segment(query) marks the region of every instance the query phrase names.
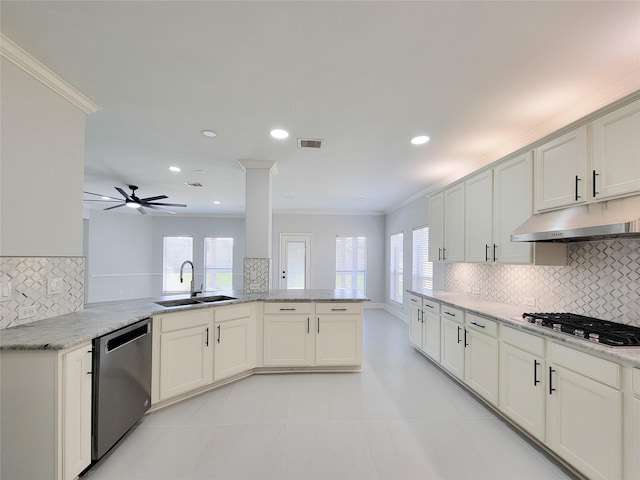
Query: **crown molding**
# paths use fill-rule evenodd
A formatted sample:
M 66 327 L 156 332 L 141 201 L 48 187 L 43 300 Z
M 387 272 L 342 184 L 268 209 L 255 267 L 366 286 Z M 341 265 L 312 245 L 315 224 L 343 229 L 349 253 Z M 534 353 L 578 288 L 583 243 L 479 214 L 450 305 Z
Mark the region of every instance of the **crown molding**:
M 59 95 L 87 114 L 91 114 L 101 109 L 93 102 L 28 53 L 0 32 L 0 55 L 8 60 Z
M 279 172 L 277 164 L 275 161 L 270 161 L 254 160 L 242 159 L 237 161 L 245 172 L 249 169 L 261 169 L 270 170 L 272 175 L 274 176 L 278 175 Z

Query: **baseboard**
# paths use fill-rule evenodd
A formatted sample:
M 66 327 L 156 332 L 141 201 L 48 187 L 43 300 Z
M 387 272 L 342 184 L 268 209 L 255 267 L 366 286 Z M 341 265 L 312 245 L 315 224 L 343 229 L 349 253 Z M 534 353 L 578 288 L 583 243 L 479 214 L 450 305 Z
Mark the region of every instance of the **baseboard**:
M 385 308 L 385 304 L 383 303 L 363 302 L 364 308 L 367 309 L 381 308 Z
M 386 304 L 385 303 L 383 308 L 387 311 L 387 312 L 391 314 L 408 324 L 409 323 L 409 319 L 402 313 L 396 310 L 391 308 Z

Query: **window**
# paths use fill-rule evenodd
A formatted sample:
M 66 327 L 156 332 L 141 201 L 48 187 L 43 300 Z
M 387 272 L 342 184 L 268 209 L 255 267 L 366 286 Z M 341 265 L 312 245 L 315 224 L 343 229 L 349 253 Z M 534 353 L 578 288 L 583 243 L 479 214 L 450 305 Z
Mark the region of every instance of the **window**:
M 205 277 L 204 286 L 205 291 L 233 290 L 233 238 L 205 237 L 204 242 Z
M 428 239 L 429 231 L 428 227 L 413 229 L 413 252 L 412 259 L 413 263 L 412 274 L 412 285 L 414 289 L 433 289 L 433 266 L 428 257 L 429 243 Z
M 346 237 L 338 236 L 336 239 L 336 275 L 335 288 L 366 291 L 366 237 Z
M 390 299 L 399 303 L 403 303 L 403 233 L 399 233 L 390 236 Z
M 163 292 L 182 292 L 190 290 L 190 284 L 193 273 L 192 269 L 189 267 L 185 269 L 183 277 L 184 282 L 180 284 L 180 267 L 185 260 L 193 261 L 193 241 L 192 237 L 182 236 L 177 237 L 163 237 Z

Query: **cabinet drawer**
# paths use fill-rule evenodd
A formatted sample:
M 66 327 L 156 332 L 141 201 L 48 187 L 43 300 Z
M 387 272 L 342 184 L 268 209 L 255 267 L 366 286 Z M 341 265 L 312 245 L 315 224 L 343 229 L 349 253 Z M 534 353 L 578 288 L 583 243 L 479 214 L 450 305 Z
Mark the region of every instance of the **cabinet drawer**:
M 502 326 L 501 331 L 501 338 L 503 342 L 510 344 L 520 349 L 540 357 L 544 357 L 545 353 L 545 341 L 543 338 L 511 328 Z
M 216 309 L 214 315 L 214 320 L 217 322 L 221 322 L 238 319 L 244 318 L 251 317 L 253 312 L 253 303 L 244 304 L 224 307 Z
M 181 312 L 173 314 L 164 315 L 160 317 L 161 321 L 161 332 L 163 333 L 195 327 L 208 325 L 212 317 L 212 308 L 205 308 L 203 309 L 198 309 L 193 311 Z
M 310 302 L 265 302 L 264 307 L 264 314 L 307 314 L 312 313 L 312 308 L 313 304 Z
M 452 320 L 456 321 L 463 324 L 464 318 L 464 311 L 447 305 L 441 305 L 441 312 L 443 317 Z
M 485 334 L 493 337 L 497 337 L 498 331 L 498 327 L 497 322 L 488 319 L 477 315 L 473 314 L 467 312 L 465 316 L 465 322 L 468 328 L 481 332 Z
M 632 371 L 632 378 L 633 392 L 638 395 L 640 395 L 640 369 L 634 368 Z
M 424 300 L 420 297 L 412 294 L 409 294 L 409 304 L 415 306 L 419 307 L 422 306 L 422 301 Z
M 325 302 L 323 303 L 317 303 L 315 308 L 316 314 L 358 314 L 362 313 L 362 308 L 363 306 L 361 302 Z
M 618 389 L 621 389 L 621 366 L 617 364 L 552 342 L 550 345 L 550 359 L 551 361 L 599 382 L 606 384 Z
M 429 299 L 423 299 L 423 306 L 426 312 L 437 314 L 440 314 L 440 305 L 439 303 Z

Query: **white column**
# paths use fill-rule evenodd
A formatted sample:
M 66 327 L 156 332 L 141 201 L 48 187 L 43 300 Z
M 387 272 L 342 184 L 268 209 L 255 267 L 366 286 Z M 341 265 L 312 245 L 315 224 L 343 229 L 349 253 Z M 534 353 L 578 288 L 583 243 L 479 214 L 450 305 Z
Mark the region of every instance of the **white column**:
M 245 291 L 250 292 L 268 291 L 270 287 L 272 246 L 272 176 L 277 174 L 276 162 L 265 161 L 242 160 L 238 162 L 244 167 L 246 176 L 245 225 L 245 255 L 243 267 L 244 273 L 243 287 Z

